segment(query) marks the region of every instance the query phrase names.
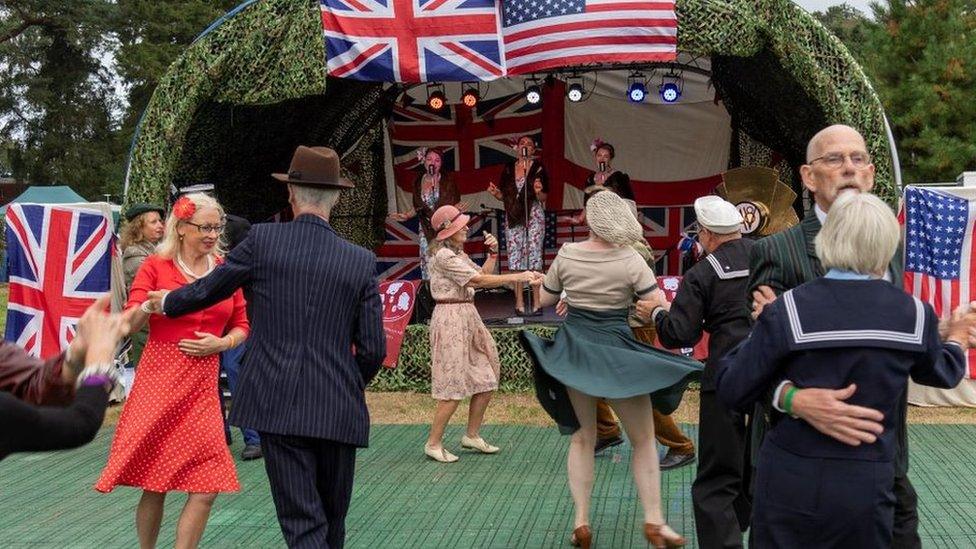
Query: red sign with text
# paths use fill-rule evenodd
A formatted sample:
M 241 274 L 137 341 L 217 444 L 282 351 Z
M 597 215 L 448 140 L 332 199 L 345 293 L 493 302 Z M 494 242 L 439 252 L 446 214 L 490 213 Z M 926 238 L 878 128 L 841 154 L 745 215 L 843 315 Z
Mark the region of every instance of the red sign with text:
M 668 349 L 663 346 L 658 338 L 655 339 L 655 346 L 680 354 L 688 356 L 690 350 L 690 356 L 698 360 L 703 361 L 707 359 L 708 353 L 708 348 L 709 334 L 705 331 L 702 337 L 694 347 L 693 349 Z M 673 302 L 677 293 L 682 276 L 657 276 L 658 287 L 664 292 L 666 298 L 669 302 Z
M 396 367 L 405 330 L 411 318 L 416 299 L 417 288 L 420 281 L 413 281 L 397 280 L 384 282 L 379 285 L 379 290 L 383 306 L 383 320 L 386 343 L 387 355 L 383 362 L 383 366 L 390 368 Z

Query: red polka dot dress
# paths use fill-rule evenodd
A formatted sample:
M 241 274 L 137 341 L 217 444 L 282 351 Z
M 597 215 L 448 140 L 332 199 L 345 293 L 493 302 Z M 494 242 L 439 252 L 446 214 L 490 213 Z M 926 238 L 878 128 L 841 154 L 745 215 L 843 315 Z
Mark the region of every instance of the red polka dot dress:
M 206 309 L 178 318 L 151 315 L 149 322 L 149 335 L 144 352 L 139 362 L 133 388 L 125 404 L 117 427 L 107 463 L 94 489 L 107 493 L 117 485 L 133 486 L 156 492 L 179 491 L 203 493 L 239 491 L 235 466 L 225 440 L 218 390 L 219 353 L 203 357 L 192 357 L 180 351 L 177 344 L 181 339 L 198 339 L 194 332 L 207 332 L 221 337 L 234 327 L 249 330 L 242 291 L 237 290 L 233 296 Z M 131 288 L 127 307 L 139 306 L 146 298 L 148 290 L 175 289 L 186 284 L 186 279 L 173 262 L 152 254 L 142 265 Z

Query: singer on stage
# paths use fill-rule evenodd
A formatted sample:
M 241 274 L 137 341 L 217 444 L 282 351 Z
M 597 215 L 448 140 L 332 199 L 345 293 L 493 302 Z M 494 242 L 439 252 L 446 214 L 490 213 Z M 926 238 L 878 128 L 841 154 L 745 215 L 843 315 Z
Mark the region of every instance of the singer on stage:
M 515 145 L 518 156 L 515 161 L 506 165 L 500 177 L 500 184 L 489 183 L 488 192 L 503 203 L 506 214 L 506 237 L 509 271 L 541 271 L 543 267 L 543 243 L 545 231 L 545 202 L 548 191 L 548 178 L 544 166 L 535 158 L 536 146 L 534 139 L 529 136 L 520 136 Z M 529 306 L 532 314 L 538 312 L 540 299 L 538 286 L 533 289 L 531 304 L 524 303 L 523 283 L 515 283 L 516 313 L 525 314 Z
M 615 157 L 615 150 L 612 144 L 604 142 L 598 138 L 592 142 L 591 149 L 594 153 L 597 167 L 597 171 L 591 174 L 586 181 L 586 187 L 588 188 L 594 185 L 605 187 L 612 190 L 623 199 L 636 200 L 627 174 L 612 167 L 612 163 Z
M 427 250 L 429 241 L 433 240 L 436 233 L 431 225 L 431 216 L 436 209 L 445 205 L 453 205 L 463 212 L 468 206 L 460 201 L 460 193 L 449 172 L 442 172 L 443 156 L 441 152 L 435 149 L 420 148 L 417 152 L 418 156 L 423 162 L 423 172 L 419 174 L 414 182 L 412 198 L 414 210 L 407 212 L 390 214 L 390 218 L 402 222 L 418 216 L 420 225 L 419 242 L 422 280 L 429 281 Z

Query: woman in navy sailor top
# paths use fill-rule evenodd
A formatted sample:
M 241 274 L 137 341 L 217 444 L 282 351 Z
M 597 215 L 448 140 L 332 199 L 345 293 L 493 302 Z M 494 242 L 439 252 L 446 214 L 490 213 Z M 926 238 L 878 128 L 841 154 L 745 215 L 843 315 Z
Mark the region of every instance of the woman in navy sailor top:
M 958 309 L 946 323 L 946 338 L 940 338 L 939 321 L 934 309 L 882 279 L 899 243 L 899 227 L 891 210 L 873 194 L 847 193 L 835 202 L 814 244 L 827 275 L 784 294 L 763 312 L 750 336 L 720 362 L 717 381 L 717 394 L 728 406 L 746 412 L 778 386 L 773 405 L 785 414 L 778 415 L 760 450 L 756 474 L 754 513 L 750 539 L 755 547 L 889 547 L 892 539 L 896 407 L 904 395 L 909 375 L 916 383 L 943 388 L 955 387 L 963 377 L 969 328 L 976 322 L 976 314 Z M 853 384 L 857 387 L 849 403 L 882 411 L 884 431 L 871 444 L 847 445 L 820 433 L 807 423 L 790 415 L 794 387 L 841 389 Z M 793 385 L 781 390 L 786 379 Z

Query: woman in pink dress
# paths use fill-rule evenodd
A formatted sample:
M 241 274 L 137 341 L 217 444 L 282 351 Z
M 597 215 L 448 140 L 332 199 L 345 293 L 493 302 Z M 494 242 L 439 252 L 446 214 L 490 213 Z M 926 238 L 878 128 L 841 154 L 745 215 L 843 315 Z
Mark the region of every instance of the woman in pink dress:
M 135 516 L 140 547 L 154 547 L 158 536 L 166 494 L 172 490 L 189 493 L 177 525 L 176 548 L 196 547 L 203 534 L 211 507 L 218 493 L 240 490 L 233 460 L 226 445 L 217 384 L 220 352 L 241 344 L 249 332 L 242 292 L 238 290 L 233 296 L 205 310 L 173 320 L 156 314 L 149 319 L 149 337 L 138 367 L 138 374 L 119 421 L 107 464 L 94 489 L 107 493 L 120 484 L 144 489 Z M 156 255 L 148 256 L 134 279 L 126 309 L 141 308 L 133 313 L 133 329 L 145 322 L 148 316 L 142 305 L 149 291 L 175 289 L 207 275 L 221 260 L 219 240 L 225 225 L 224 212 L 219 202 L 198 192 L 178 199 L 167 221 L 165 235 Z

